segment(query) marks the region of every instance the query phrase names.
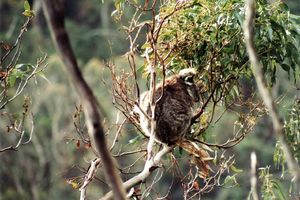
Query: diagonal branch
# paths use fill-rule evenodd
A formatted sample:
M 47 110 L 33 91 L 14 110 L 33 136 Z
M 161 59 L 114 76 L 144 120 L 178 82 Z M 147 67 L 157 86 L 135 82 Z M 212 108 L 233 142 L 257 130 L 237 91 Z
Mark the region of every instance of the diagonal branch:
M 268 110 L 273 123 L 274 133 L 275 131 L 275 137 L 279 140 L 282 145 L 282 147 L 286 160 L 289 169 L 294 178 L 296 185 L 298 180 L 299 182 L 300 171 L 299 167 L 295 160 L 287 143 L 286 139 L 284 135 L 283 125 L 278 114 L 275 104 L 269 91 L 267 88 L 265 79 L 263 75 L 263 66 L 258 57 L 257 51 L 256 51 L 254 43 L 254 35 L 253 31 L 255 16 L 255 0 L 246 0 L 246 13 L 244 25 L 245 42 L 250 61 L 252 66 L 252 70 L 256 81 L 259 92 Z
M 108 150 L 103 128 L 101 121 L 101 115 L 99 109 L 99 105 L 92 91 L 84 79 L 80 70 L 77 63 L 73 50 L 72 50 L 69 38 L 65 28 L 64 19 L 64 11 L 62 7 L 63 3 L 61 0 L 43 0 L 43 7 L 51 33 L 53 39 L 64 63 L 65 69 L 77 93 L 80 97 L 82 101 L 85 113 L 88 130 L 90 136 L 94 141 L 98 152 L 102 160 L 106 177 L 111 184 L 112 189 L 114 193 L 114 198 L 118 200 L 126 199 L 126 194 L 124 189 L 122 186 L 122 181 L 117 171 L 113 158 Z
M 171 147 L 164 145 L 162 150 L 161 150 L 151 159 L 147 159 L 142 172 L 135 176 L 125 182 L 124 181 L 123 187 L 127 190 L 142 182 L 148 177 L 151 175 L 152 171 L 161 166 L 159 166 L 159 165 L 163 156 L 172 150 L 175 147 Z M 110 191 L 104 196 L 99 200 L 107 200 L 112 199 L 113 193 L 114 192 Z

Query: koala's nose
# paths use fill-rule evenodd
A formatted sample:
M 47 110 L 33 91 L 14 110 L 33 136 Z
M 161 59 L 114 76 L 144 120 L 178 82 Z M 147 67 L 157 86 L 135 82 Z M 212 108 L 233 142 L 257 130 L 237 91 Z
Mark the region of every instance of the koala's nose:
M 198 90 L 195 85 L 194 87 L 188 88 L 188 92 L 191 97 L 193 98 L 194 102 L 198 102 L 200 99 L 199 95 Z
M 201 99 L 200 98 L 197 92 L 196 95 L 194 97 L 194 101 L 197 102 Z

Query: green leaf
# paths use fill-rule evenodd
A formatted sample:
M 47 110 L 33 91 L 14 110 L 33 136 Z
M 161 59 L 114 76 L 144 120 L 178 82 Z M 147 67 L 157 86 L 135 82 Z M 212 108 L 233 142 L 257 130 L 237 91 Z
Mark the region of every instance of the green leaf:
M 27 17 L 30 17 L 34 16 L 34 12 L 31 10 L 25 10 L 22 14 Z
M 234 173 L 242 173 L 243 171 L 243 170 L 238 168 L 233 165 L 231 165 L 230 168 Z
M 14 76 L 9 76 L 8 81 L 10 87 L 13 87 L 14 86 L 16 81 L 16 77 Z
M 234 15 L 238 21 L 241 26 L 243 24 L 243 20 L 239 12 L 234 12 Z
M 150 43 L 146 43 L 142 45 L 141 48 L 141 49 L 145 50 L 144 49 L 152 47 L 151 46 L 151 44 Z
M 128 144 L 133 145 L 131 144 L 136 144 L 141 140 L 141 136 L 139 135 L 134 138 L 129 140 Z
M 138 73 L 142 74 L 144 72 L 146 65 L 147 64 L 145 64 L 141 65 L 137 70 L 137 74 Z
M 275 191 L 275 193 L 276 191 L 279 197 L 279 199 L 284 200 L 286 200 L 285 193 L 283 190 L 283 188 L 279 182 L 275 180 L 271 180 L 272 183 Z
M 236 180 L 235 175 L 231 176 L 228 175 L 225 179 L 223 185 L 225 187 L 233 187 L 238 185 L 237 181 Z
M 293 43 L 289 42 L 286 44 L 287 57 L 288 56 L 294 56 L 292 55 L 296 53 L 299 57 L 299 54 L 297 54 L 298 51 L 296 47 Z
M 268 27 L 267 32 L 268 30 L 268 35 L 267 35 L 269 40 L 272 41 L 273 39 L 273 29 L 270 27 Z
M 289 72 L 290 68 L 290 66 L 288 64 L 284 63 L 282 64 L 281 65 L 282 69 L 288 72 Z
M 43 72 L 38 72 L 40 73 L 36 74 L 45 80 L 49 83 L 51 83 L 51 81 L 47 78 Z
M 10 87 L 13 87 L 14 86 L 16 81 L 17 75 L 14 71 L 16 71 L 14 68 L 8 77 L 8 83 Z
M 270 20 L 271 25 L 272 29 L 280 35 L 280 33 L 283 34 L 283 35 L 286 39 L 286 32 L 283 26 L 280 25 L 280 24 L 273 20 Z
M 18 64 L 14 67 L 17 69 L 21 69 L 25 66 L 27 66 L 27 64 L 21 63 L 23 64 Z
M 26 0 L 24 2 L 24 7 L 25 11 L 30 11 L 31 9 L 29 2 Z
M 124 8 L 125 0 L 116 0 L 115 3 L 115 7 L 118 12 L 120 12 L 124 10 Z

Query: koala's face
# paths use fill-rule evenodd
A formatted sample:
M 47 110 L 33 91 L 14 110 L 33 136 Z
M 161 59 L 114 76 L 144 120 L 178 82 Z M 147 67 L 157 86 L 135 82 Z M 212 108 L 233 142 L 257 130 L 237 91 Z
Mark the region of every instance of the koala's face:
M 195 102 L 198 102 L 200 98 L 199 95 L 199 93 L 197 87 L 194 82 L 194 78 L 196 74 L 196 70 L 193 68 L 186 68 L 188 69 L 184 69 L 179 72 L 179 77 L 183 80 L 186 87 L 189 95 L 192 97 Z

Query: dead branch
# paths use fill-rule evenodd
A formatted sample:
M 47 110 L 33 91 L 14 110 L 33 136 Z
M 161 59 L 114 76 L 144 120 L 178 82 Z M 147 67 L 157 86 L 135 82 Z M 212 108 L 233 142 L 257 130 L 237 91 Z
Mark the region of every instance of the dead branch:
M 105 174 L 107 179 L 111 184 L 112 189 L 114 193 L 114 198 L 120 200 L 126 199 L 126 193 L 122 185 L 122 181 L 117 171 L 113 158 L 108 150 L 103 128 L 101 121 L 101 115 L 99 109 L 99 105 L 92 91 L 88 85 L 83 77 L 81 72 L 78 66 L 75 56 L 71 47 L 70 41 L 67 33 L 65 28 L 64 19 L 64 12 L 62 6 L 62 2 L 58 0 L 43 0 L 43 9 L 47 19 L 48 25 L 50 29 L 53 40 L 61 56 L 65 66 L 65 68 L 72 83 L 77 93 L 81 98 L 83 105 L 85 113 L 88 130 L 90 136 L 94 141 L 98 152 L 101 158 L 104 168 Z
M 196 138 L 191 139 L 194 141 L 211 147 L 215 147 L 219 149 L 228 149 L 233 147 L 240 143 L 245 137 L 251 133 L 259 118 L 265 114 L 265 110 L 261 108 L 262 106 L 262 102 L 258 102 L 258 103 L 251 105 L 250 110 L 246 115 L 243 115 L 239 113 L 240 118 L 242 118 L 240 120 L 235 122 L 234 125 L 234 137 L 230 138 L 226 141 L 220 144 L 204 142 Z M 235 130 L 235 125 L 240 125 L 239 129 Z
M 24 135 L 25 137 L 25 123 L 27 119 L 28 115 L 28 107 L 29 101 L 28 97 L 27 100 L 25 97 L 25 101 L 23 105 L 24 108 L 23 113 L 22 119 L 18 122 L 16 121 L 10 123 L 13 124 L 13 127 L 8 127 L 8 131 L 10 131 L 11 128 L 19 137 L 17 143 L 14 145 L 10 145 L 1 149 L 0 150 L 0 154 L 7 151 L 16 151 L 18 150 L 20 146 L 27 144 L 32 140 L 32 136 L 34 131 L 34 125 L 33 116 L 31 115 L 32 117 L 31 122 L 31 126 L 29 134 L 29 138 L 25 141 L 23 140 L 25 140 Z M 5 113 L 1 113 L 1 115 L 5 115 Z M 6 116 L 9 118 L 10 118 L 10 116 Z M 9 114 L 7 113 L 6 113 L 7 115 Z

